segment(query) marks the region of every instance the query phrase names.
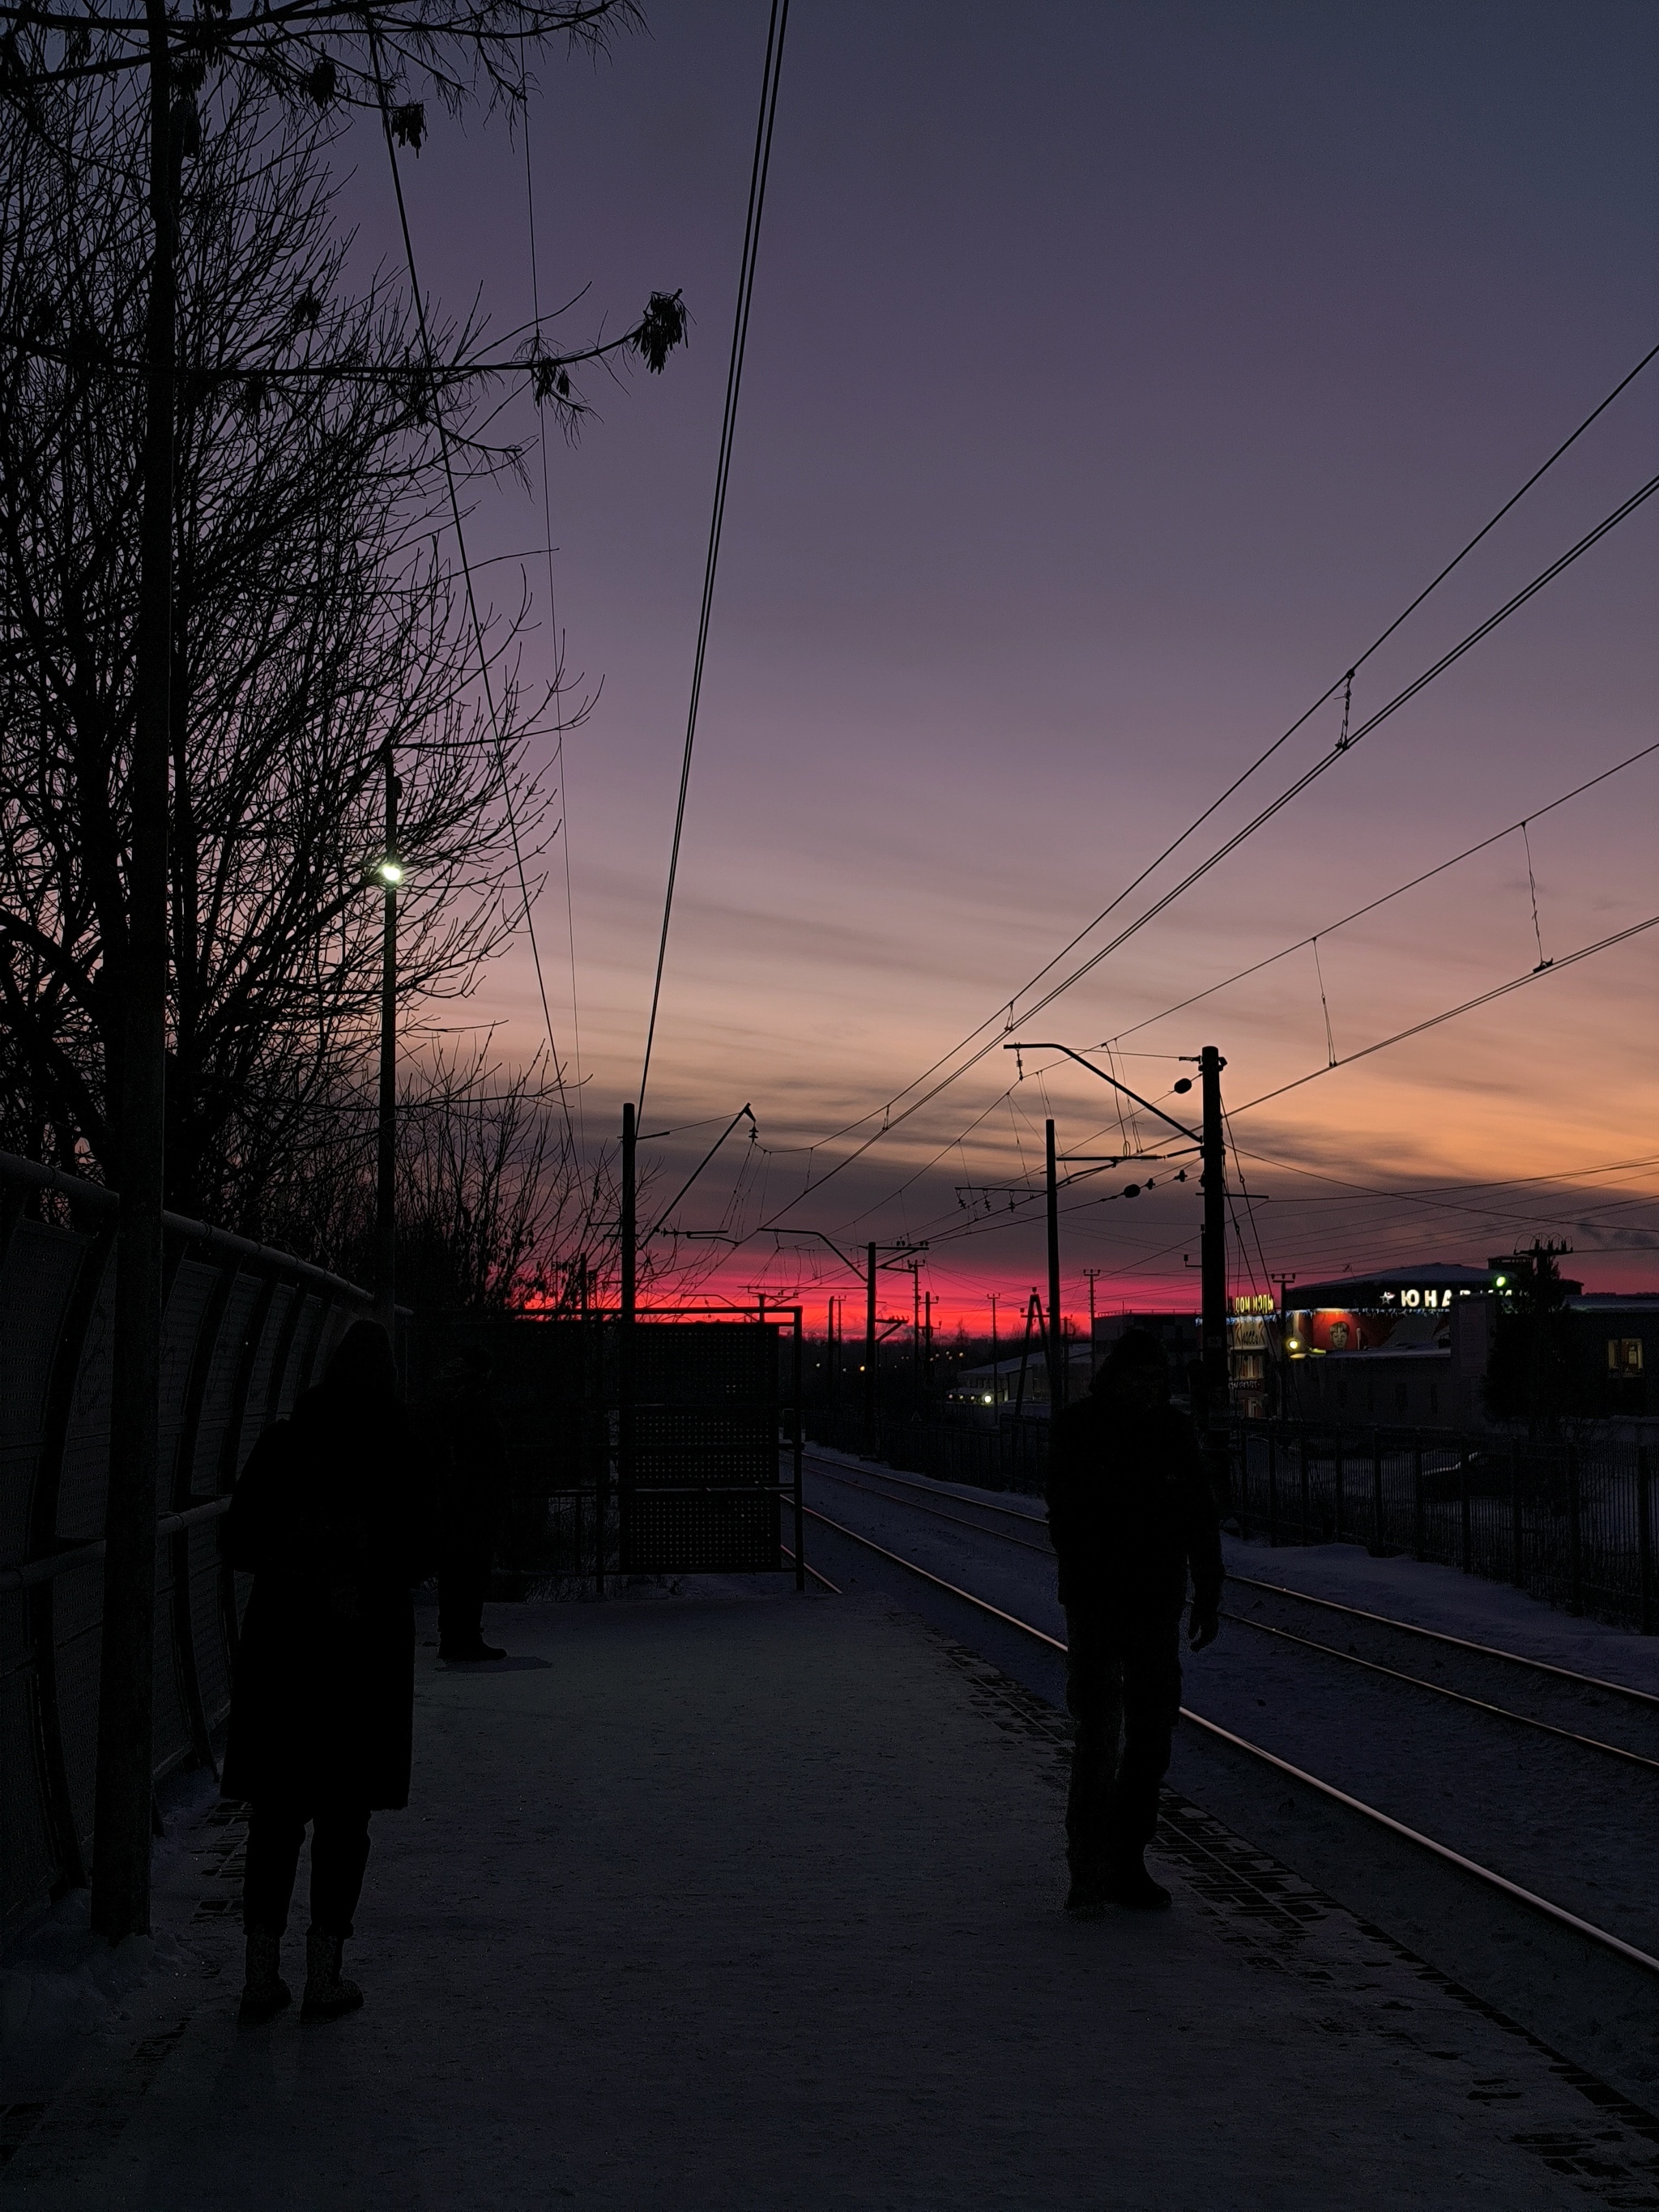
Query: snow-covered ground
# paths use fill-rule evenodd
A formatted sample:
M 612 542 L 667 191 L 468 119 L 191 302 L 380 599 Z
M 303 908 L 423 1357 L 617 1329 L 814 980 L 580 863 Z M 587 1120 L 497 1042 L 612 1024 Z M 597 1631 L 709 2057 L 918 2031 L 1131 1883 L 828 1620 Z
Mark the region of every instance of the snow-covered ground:
M 51 2093 L 75 2065 L 84 2041 L 124 2020 L 133 2002 L 159 1983 L 179 1983 L 200 1972 L 200 1960 L 180 1936 L 177 1900 L 198 1888 L 200 1840 L 195 1823 L 218 1796 L 213 1778 L 204 1771 L 174 1778 L 163 1791 L 166 1833 L 154 1845 L 151 1879 L 156 1904 L 155 1932 L 112 1946 L 89 1926 L 90 1893 L 71 1890 L 9 1947 L 0 1965 L 0 2106 Z
M 1659 1778 L 1228 1621 L 1216 1645 L 1185 1661 L 1185 1699 L 1190 1709 L 1658 1955 L 1659 1890 L 1652 1845 Z M 1659 1652 L 1650 1641 L 1601 1623 L 1572 1620 L 1512 1590 L 1407 1560 L 1374 1561 L 1352 1547 L 1291 1550 L 1229 1542 L 1230 1569 L 1635 1686 L 1659 1688 Z M 1065 1634 L 1051 1559 L 838 1483 L 807 1462 L 808 1499 L 827 1515 L 1054 1635 Z M 1659 1756 L 1659 1715 L 1634 1714 L 1571 1689 L 1539 1693 L 1520 1669 L 1469 1680 L 1457 1656 L 1395 1635 L 1393 1649 L 1373 1649 L 1349 1624 L 1234 1584 L 1226 1602 L 1297 1632 L 1580 1729 Z M 816 1562 L 834 1577 L 841 1567 L 867 1585 L 884 1571 L 894 1595 L 915 1603 L 917 1585 L 815 1526 Z M 927 1486 L 927 1492 L 1028 1513 L 1041 1541 L 1041 1501 L 958 1486 Z M 994 1656 L 1054 1696 L 1053 1668 L 1037 1682 L 1042 1655 L 1014 1663 L 1000 1650 Z M 882 1471 L 835 1454 L 848 1474 L 879 1483 Z M 981 1640 L 964 1616 L 954 1626 L 967 1641 Z

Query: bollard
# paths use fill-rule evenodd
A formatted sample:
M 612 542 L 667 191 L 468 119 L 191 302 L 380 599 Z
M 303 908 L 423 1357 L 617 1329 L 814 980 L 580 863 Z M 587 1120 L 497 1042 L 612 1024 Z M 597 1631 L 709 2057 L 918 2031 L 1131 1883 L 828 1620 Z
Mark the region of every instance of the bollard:
M 1462 1571 L 1467 1576 L 1473 1574 L 1472 1518 L 1468 1450 L 1466 1444 L 1460 1451 L 1459 1477 Z
M 1659 1591 L 1656 1591 L 1650 1496 L 1651 1467 L 1650 1448 L 1643 1444 L 1637 1450 L 1637 1520 L 1640 1589 L 1640 1632 L 1650 1636 L 1659 1632 Z
M 1522 1589 L 1525 1585 L 1523 1551 L 1523 1522 L 1520 1446 L 1513 1443 L 1510 1450 L 1511 1581 L 1516 1587 Z
M 1566 1458 L 1570 1559 L 1570 1612 L 1576 1616 L 1583 1615 L 1583 1589 L 1582 1523 L 1578 1454 L 1576 1447 L 1568 1446 Z
M 1426 1561 L 1426 1552 L 1422 1439 L 1420 1431 L 1415 1433 L 1413 1449 L 1413 1556 L 1419 1563 Z
M 1380 1431 L 1374 1428 L 1372 1443 L 1372 1476 L 1374 1534 L 1373 1551 L 1380 1557 L 1386 1550 L 1383 1472 L 1383 1455 Z

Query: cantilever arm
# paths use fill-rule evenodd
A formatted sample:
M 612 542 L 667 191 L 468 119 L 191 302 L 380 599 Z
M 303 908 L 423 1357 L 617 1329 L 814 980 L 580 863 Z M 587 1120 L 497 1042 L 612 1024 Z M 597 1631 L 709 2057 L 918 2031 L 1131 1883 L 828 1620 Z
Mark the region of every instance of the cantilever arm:
M 1060 1051 L 1091 1072 L 1201 1148 L 1203 1140 L 1199 1134 L 1144 1098 L 1073 1048 L 1057 1042 L 1020 1040 L 1017 1042 L 1005 1044 L 1003 1048 L 1014 1051 L 1052 1049 Z

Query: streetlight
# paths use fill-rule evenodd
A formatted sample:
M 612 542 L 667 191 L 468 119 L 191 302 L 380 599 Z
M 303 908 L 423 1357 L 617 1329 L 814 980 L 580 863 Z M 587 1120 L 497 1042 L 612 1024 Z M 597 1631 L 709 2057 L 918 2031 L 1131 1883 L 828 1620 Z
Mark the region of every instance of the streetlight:
M 390 744 L 386 752 L 386 842 L 381 857 L 372 864 L 364 880 L 381 886 L 384 900 L 383 947 L 377 1155 L 375 1237 L 375 1315 L 396 1345 L 395 1255 L 397 905 L 398 888 L 405 879 L 405 865 L 398 846 L 398 805 L 402 787 L 392 769 Z

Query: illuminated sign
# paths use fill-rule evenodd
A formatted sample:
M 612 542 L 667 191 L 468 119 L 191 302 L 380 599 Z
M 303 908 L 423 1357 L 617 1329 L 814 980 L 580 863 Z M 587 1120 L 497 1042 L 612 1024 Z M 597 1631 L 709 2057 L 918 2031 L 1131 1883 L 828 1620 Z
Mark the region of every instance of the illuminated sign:
M 1272 1293 L 1235 1294 L 1229 1301 L 1231 1313 L 1236 1316 L 1273 1315 L 1277 1310 Z
M 1385 1290 L 1380 1294 L 1383 1305 L 1397 1304 L 1406 1310 L 1440 1310 L 1449 1308 L 1455 1298 L 1467 1298 L 1472 1295 L 1470 1288 L 1407 1288 L 1399 1291 Z

